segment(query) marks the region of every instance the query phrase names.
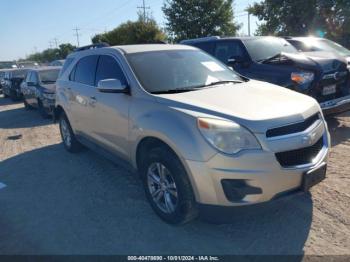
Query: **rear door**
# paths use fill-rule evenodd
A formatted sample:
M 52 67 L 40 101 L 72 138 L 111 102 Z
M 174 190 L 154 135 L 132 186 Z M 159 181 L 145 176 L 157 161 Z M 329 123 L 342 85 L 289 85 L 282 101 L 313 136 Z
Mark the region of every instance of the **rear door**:
M 95 80 L 96 68 L 99 56 L 97 55 L 90 55 L 82 58 L 78 61 L 70 76 L 70 83 L 68 87 L 69 91 L 69 96 L 70 110 L 69 114 L 71 123 L 73 128 L 78 135 L 82 135 L 88 137 L 92 137 L 92 135 L 96 119 L 93 118 L 93 114 L 95 106 L 95 94 L 96 96 Z
M 114 153 L 125 159 L 127 159 L 129 155 L 128 150 L 128 145 L 129 107 L 131 96 L 127 94 L 119 93 L 106 93 L 96 92 L 95 96 L 96 102 L 93 111 L 94 124 L 93 127 L 93 137 L 105 148 L 107 148 Z M 101 55 L 98 62 L 95 85 L 97 86 L 99 81 L 109 79 L 116 79 L 126 86 L 128 85 L 126 77 L 119 62 L 118 62 L 117 58 L 112 55 Z

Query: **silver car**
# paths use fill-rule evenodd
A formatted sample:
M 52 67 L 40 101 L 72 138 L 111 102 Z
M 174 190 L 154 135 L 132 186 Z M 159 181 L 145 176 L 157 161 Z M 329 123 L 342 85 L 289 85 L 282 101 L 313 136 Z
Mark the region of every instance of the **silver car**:
M 158 44 L 108 47 L 95 46 L 79 49 L 68 57 L 57 82 L 55 118 L 58 119 L 64 146 L 69 152 L 78 152 L 84 145 L 119 163 L 128 163 L 140 173 L 148 200 L 157 214 L 168 223 L 177 224 L 188 222 L 197 216 L 200 205 L 231 206 L 249 205 L 271 200 L 286 194 L 302 190 L 307 191 L 325 178 L 330 141 L 327 125 L 317 102 L 313 98 L 268 83 L 245 79 L 208 54 L 190 46 Z

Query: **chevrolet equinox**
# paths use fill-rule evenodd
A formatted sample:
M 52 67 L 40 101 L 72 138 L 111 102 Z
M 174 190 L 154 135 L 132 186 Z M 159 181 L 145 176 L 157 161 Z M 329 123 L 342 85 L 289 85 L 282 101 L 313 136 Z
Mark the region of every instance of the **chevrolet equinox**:
M 58 120 L 64 146 L 70 152 L 77 152 L 84 146 L 90 148 L 119 163 L 127 162 L 140 173 L 147 197 L 154 211 L 165 221 L 172 224 L 181 224 L 196 218 L 200 205 L 229 206 L 239 206 L 260 203 L 297 191 L 307 191 L 325 178 L 330 139 L 326 123 L 319 105 L 314 98 L 274 85 L 241 77 L 217 59 L 194 47 L 182 45 L 152 44 L 109 47 L 101 44 L 80 48 L 68 56 L 57 82 L 55 116 Z

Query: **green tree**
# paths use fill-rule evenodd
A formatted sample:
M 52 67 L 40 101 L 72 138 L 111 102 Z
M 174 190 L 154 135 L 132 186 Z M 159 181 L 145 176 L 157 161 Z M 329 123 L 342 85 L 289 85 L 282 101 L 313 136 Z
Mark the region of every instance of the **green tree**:
M 105 42 L 111 45 L 141 44 L 144 43 L 153 43 L 167 40 L 164 32 L 160 29 L 156 22 L 153 18 L 147 18 L 145 19 L 140 15 L 138 21 L 129 21 L 120 25 L 116 28 L 108 32 L 102 34 L 98 34 L 93 37 L 92 40 L 93 43 Z
M 324 36 L 346 45 L 350 46 L 350 0 L 285 0 L 265 0 L 256 3 L 248 8 L 249 12 L 257 17 L 262 22 L 257 30 L 256 34 L 260 35 L 295 36 L 313 35 Z
M 68 43 L 67 44 L 63 44 L 59 45 L 59 48 L 51 48 L 44 50 L 45 51 L 35 53 L 28 56 L 25 60 L 30 61 L 34 61 L 42 63 L 46 63 L 50 62 L 54 60 L 65 59 L 69 53 L 71 53 L 76 47 Z
M 162 8 L 167 20 L 166 25 L 167 30 L 175 41 L 179 41 L 185 39 L 203 37 L 217 35 L 221 36 L 224 35 L 235 35 L 240 27 L 241 26 L 234 22 L 233 0 L 167 0 L 164 4 Z

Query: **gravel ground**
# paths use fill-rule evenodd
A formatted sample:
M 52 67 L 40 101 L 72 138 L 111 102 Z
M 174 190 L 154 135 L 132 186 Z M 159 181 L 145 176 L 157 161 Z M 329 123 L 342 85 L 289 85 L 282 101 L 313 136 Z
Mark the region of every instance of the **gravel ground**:
M 68 154 L 62 146 L 57 125 L 52 124 L 50 120 L 42 120 L 36 111 L 25 111 L 21 102 L 15 104 L 0 96 L 0 254 L 217 254 L 315 254 L 350 255 L 350 113 L 328 120 L 333 140 L 333 144 L 327 180 L 312 189 L 310 195 L 302 193 L 257 207 L 245 209 L 233 209 L 223 214 L 212 213 L 212 216 L 225 216 L 225 224 L 208 223 L 207 219 L 198 220 L 184 226 L 176 227 L 165 224 L 154 214 L 146 201 L 139 178 L 125 169 L 104 159 L 91 151 L 87 151 L 76 155 Z

